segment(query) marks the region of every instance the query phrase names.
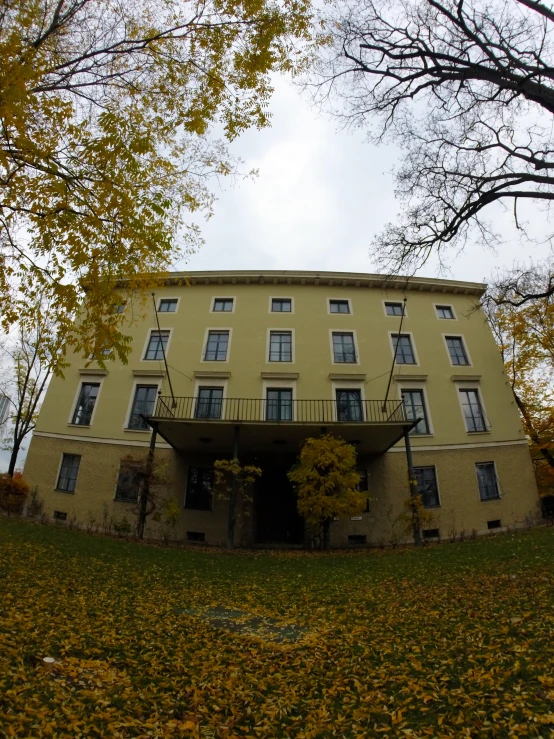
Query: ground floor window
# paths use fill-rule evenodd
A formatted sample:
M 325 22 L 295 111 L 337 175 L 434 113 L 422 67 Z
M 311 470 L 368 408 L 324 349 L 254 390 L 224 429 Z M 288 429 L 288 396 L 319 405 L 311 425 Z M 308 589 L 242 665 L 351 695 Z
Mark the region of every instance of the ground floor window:
M 418 467 L 414 468 L 415 478 L 417 482 L 418 493 L 422 496 L 423 505 L 426 507 L 438 507 L 440 504 L 437 481 L 436 474 L 436 470 L 434 466 L 427 466 L 425 467 Z
M 69 492 L 73 493 L 75 490 L 80 463 L 81 458 L 80 455 L 66 454 L 64 453 L 62 457 L 62 461 L 56 486 L 56 489 L 65 492 Z
M 144 467 L 142 462 L 133 460 L 123 460 L 120 464 L 115 496 L 116 501 L 135 502 L 138 500 L 140 491 L 144 478 Z
M 197 510 L 212 510 L 212 504 L 214 481 L 214 470 L 210 468 L 189 467 L 185 503 L 185 508 Z
M 480 497 L 482 501 L 492 499 L 496 499 L 500 497 L 495 467 L 493 462 L 477 463 L 476 468 Z

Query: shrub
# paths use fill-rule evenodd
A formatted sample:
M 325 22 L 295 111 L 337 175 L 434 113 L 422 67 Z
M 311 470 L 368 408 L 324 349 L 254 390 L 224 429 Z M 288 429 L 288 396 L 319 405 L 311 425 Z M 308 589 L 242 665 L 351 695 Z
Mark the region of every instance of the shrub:
M 0 474 L 0 508 L 10 515 L 12 514 L 21 515 L 29 490 L 29 486 L 23 478 L 21 473 L 15 473 L 12 478 L 7 474 Z

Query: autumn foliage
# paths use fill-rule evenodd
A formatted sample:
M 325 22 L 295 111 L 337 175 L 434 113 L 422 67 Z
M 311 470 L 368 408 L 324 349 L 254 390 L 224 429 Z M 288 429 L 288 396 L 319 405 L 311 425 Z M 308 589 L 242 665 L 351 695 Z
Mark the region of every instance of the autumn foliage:
M 0 509 L 9 514 L 21 514 L 27 497 L 29 493 L 29 487 L 21 473 L 17 472 L 12 477 L 7 474 L 0 474 Z
M 289 479 L 297 486 L 298 510 L 313 535 L 321 539 L 323 546 L 328 547 L 329 525 L 333 518 L 343 515 L 351 515 L 362 512 L 366 504 L 366 497 L 355 488 L 360 483 L 360 477 L 356 470 L 356 454 L 354 446 L 327 433 L 319 438 L 308 438 L 303 444 L 297 464 L 288 474 Z

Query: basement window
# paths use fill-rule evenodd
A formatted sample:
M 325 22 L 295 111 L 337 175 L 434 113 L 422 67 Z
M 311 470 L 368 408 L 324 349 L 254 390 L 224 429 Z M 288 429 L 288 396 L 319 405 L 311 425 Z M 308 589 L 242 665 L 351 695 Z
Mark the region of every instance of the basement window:
M 427 529 L 423 530 L 423 538 L 427 540 L 430 539 L 439 539 L 440 537 L 440 533 L 438 528 L 433 528 L 435 529 Z
M 58 511 L 54 511 L 53 516 L 54 519 L 63 521 L 67 520 L 67 512 Z
M 367 543 L 367 537 L 366 535 L 358 534 L 348 535 L 348 543 L 352 545 L 362 545 Z
M 487 521 L 487 527 L 489 530 L 498 529 L 502 527 L 501 524 L 501 520 L 490 520 L 492 521 Z
M 187 541 L 200 542 L 204 542 L 205 540 L 205 533 L 203 532 L 187 531 L 186 533 L 186 537 Z

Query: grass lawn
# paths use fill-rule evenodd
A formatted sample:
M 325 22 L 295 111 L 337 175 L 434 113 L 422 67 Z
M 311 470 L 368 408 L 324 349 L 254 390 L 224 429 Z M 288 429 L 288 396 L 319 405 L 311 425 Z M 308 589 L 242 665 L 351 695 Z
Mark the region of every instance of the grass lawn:
M 258 739 L 350 737 L 554 737 L 554 528 L 417 550 L 322 554 L 274 552 L 236 553 L 172 550 L 129 543 L 5 517 L 0 522 L 0 737 L 250 737 Z M 221 623 L 204 615 L 221 606 L 303 627 L 296 642 L 279 641 L 275 625 L 261 633 L 221 628 Z M 45 655 L 59 660 L 49 672 L 42 663 Z

